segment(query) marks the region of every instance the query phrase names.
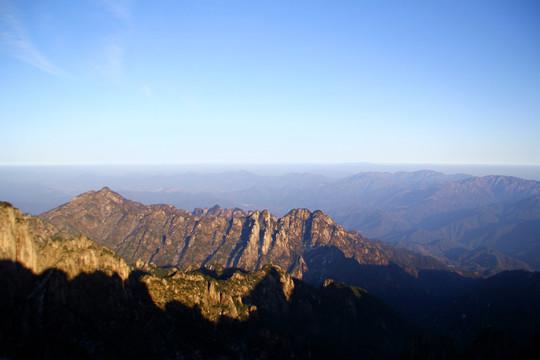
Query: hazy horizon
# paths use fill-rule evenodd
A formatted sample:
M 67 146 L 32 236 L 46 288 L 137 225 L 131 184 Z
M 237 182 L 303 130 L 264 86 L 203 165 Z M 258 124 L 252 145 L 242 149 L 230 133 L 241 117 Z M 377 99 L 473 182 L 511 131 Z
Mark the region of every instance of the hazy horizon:
M 358 163 L 356 164 L 318 164 L 228 165 L 153 165 L 139 166 L 133 165 L 115 166 L 111 165 L 95 166 L 74 165 L 68 166 L 0 166 L 0 201 L 8 201 L 23 211 L 38 214 L 68 201 L 73 197 L 88 191 L 109 187 L 113 190 L 121 192 L 149 192 L 158 193 L 170 189 L 181 192 L 194 194 L 217 193 L 268 185 L 272 180 L 284 180 L 289 175 L 290 181 L 282 182 L 278 186 L 302 187 L 303 181 L 336 181 L 358 174 L 370 172 L 384 172 L 391 173 L 427 170 L 435 171 L 448 175 L 464 174 L 474 176 L 497 175 L 512 176 L 530 180 L 540 181 L 540 166 L 510 166 L 430 165 L 397 165 Z M 216 205 L 220 200 L 198 199 L 193 198 L 186 207 L 203 207 Z M 160 202 L 169 203 L 172 199 L 163 198 Z M 199 186 L 199 181 L 203 181 L 207 185 Z M 264 190 L 259 196 L 264 197 Z M 227 203 L 221 205 L 226 207 Z
M 94 174 L 113 175 L 139 174 L 154 175 L 179 175 L 187 173 L 212 174 L 240 171 L 246 171 L 257 175 L 268 176 L 279 176 L 291 173 L 307 173 L 318 174 L 333 177 L 344 177 L 366 172 L 410 172 L 426 170 L 439 172 L 447 175 L 464 174 L 475 176 L 483 176 L 492 175 L 511 176 L 540 181 L 540 165 L 481 164 L 442 164 L 386 163 L 353 162 L 349 163 L 229 163 L 217 164 L 205 163 L 197 164 L 193 163 L 187 164 L 42 164 L 38 165 L 20 164 L 0 164 L 0 175 L 5 175 L 6 171 L 23 171 L 27 170 L 45 173 L 57 171 L 67 174 L 75 175 L 83 171 L 89 171 Z

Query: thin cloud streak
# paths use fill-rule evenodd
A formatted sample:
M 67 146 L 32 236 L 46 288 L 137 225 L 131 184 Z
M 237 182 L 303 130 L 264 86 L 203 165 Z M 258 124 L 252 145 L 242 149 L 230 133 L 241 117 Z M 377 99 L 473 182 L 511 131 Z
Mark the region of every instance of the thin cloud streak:
M 104 54 L 106 65 L 105 72 L 106 76 L 115 81 L 119 81 L 124 77 L 123 64 L 123 59 L 124 51 L 121 45 L 122 41 L 116 36 L 112 37 L 106 41 L 105 46 Z
M 57 76 L 66 76 L 66 73 L 61 69 L 53 64 L 40 52 L 29 38 L 26 30 L 23 24 L 16 18 L 14 7 L 7 1 L 0 1 L 0 23 L 1 27 L 0 36 L 0 43 L 6 48 L 8 53 L 14 57 L 19 59 L 49 74 Z
M 98 3 L 110 12 L 116 17 L 120 19 L 126 20 L 131 17 L 131 13 L 129 3 L 131 2 L 128 0 L 102 0 Z
M 126 33 L 126 27 L 130 24 L 131 18 L 131 11 L 130 0 L 101 0 L 96 4 L 117 19 L 120 27 L 120 30 L 105 39 L 102 46 L 103 50 L 103 57 L 105 64 L 101 71 L 103 75 L 113 82 L 121 82 L 124 78 L 124 49 Z

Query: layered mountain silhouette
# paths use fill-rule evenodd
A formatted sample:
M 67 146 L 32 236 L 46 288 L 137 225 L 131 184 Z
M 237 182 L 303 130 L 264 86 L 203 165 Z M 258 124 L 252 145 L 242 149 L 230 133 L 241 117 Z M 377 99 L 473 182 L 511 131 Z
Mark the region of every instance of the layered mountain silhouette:
M 226 208 L 255 209 L 267 209 L 279 218 L 295 208 L 320 209 L 346 229 L 355 230 L 372 239 L 379 239 L 397 246 L 435 257 L 446 264 L 456 266 L 487 277 L 502 270 L 521 269 L 540 269 L 538 239 L 540 216 L 530 210 L 540 192 L 540 182 L 508 176 L 494 175 L 479 177 L 464 174 L 448 175 L 433 171 L 426 170 L 412 172 L 366 172 L 342 178 L 328 177 L 313 173 L 293 173 L 277 176 L 258 175 L 245 171 L 230 171 L 218 173 L 184 173 L 165 175 L 155 175 L 132 173 L 128 175 L 101 175 L 88 173 L 72 179 L 64 176 L 56 177 L 45 174 L 46 180 L 41 181 L 30 171 L 26 180 L 14 182 L 8 178 L 0 182 L 3 196 L 37 214 L 67 201 L 75 195 L 89 188 L 112 186 L 125 197 L 147 204 L 167 203 L 183 209 L 198 207 L 210 207 L 217 203 Z
M 78 196 L 68 203 L 41 215 L 42 219 L 71 234 L 86 234 L 99 243 L 112 249 L 133 265 L 139 259 L 159 266 L 186 269 L 211 266 L 235 267 L 245 270 L 259 270 L 267 264 L 276 264 L 295 277 L 317 286 L 330 278 L 367 289 L 405 315 L 413 322 L 425 316 L 430 309 L 443 304 L 461 289 L 475 282 L 471 276 L 479 274 L 446 265 L 430 256 L 423 256 L 404 249 L 397 249 L 380 241 L 372 241 L 353 231 L 346 231 L 321 211 L 311 212 L 305 209 L 295 209 L 279 219 L 264 211 L 245 212 L 239 209 L 222 209 L 218 206 L 208 209 L 200 209 L 190 212 L 167 205 L 146 205 L 128 200 L 108 188 L 97 191 L 91 191 Z M 477 271 L 497 267 L 483 257 L 482 251 L 477 251 L 474 263 L 489 262 Z M 489 249 L 482 250 L 495 258 Z
M 321 212 L 294 209 L 288 218 L 276 219 L 267 212 L 245 213 L 238 209 L 226 210 L 217 207 L 189 212 L 166 205 L 147 206 L 129 201 L 107 188 L 79 196 L 69 203 L 42 216 L 50 219 L 51 223 L 21 213 L 6 203 L 0 205 L 0 285 L 4 292 L 1 309 L 0 356 L 26 358 L 224 358 L 369 358 L 434 359 L 452 358 L 477 359 L 536 358 L 540 352 L 540 319 L 537 305 L 540 300 L 540 279 L 538 273 L 522 271 L 506 272 L 484 279 L 465 277 L 431 258 L 392 248 L 383 243 L 371 241 L 354 232 L 346 232 Z M 243 224 L 234 247 L 239 255 L 237 265 L 255 266 L 253 270 L 228 267 L 217 261 L 203 263 L 215 250 L 193 259 L 204 259 L 202 263 L 177 262 L 175 266 L 160 267 L 136 256 L 126 262 L 111 251 L 80 234 L 82 224 L 95 236 L 116 236 L 127 228 L 140 235 L 131 239 L 126 233 L 117 244 L 135 241 L 137 254 L 147 254 L 144 233 L 157 234 L 160 255 L 171 235 L 163 237 L 163 230 L 171 230 L 180 216 L 192 229 L 189 244 L 184 237 L 176 254 L 191 246 L 233 241 L 217 231 L 216 218 L 233 228 L 235 219 Z M 249 243 L 258 243 L 257 256 L 261 257 L 267 227 L 281 233 L 294 256 L 300 255 L 305 263 L 301 281 L 277 266 L 251 262 Z M 363 282 L 417 325 L 412 325 L 374 296 L 360 288 L 325 279 L 331 276 L 355 285 Z M 300 244 L 308 244 L 306 248 L 293 248 Z M 320 285 L 313 288 L 304 281 Z M 419 329 L 430 332 L 420 336 Z M 266 254 L 273 254 L 270 245 Z M 251 231 L 258 224 L 258 231 Z
M 184 268 L 193 265 L 201 266 L 219 264 L 226 267 L 238 267 L 248 270 L 260 269 L 264 265 L 270 263 L 279 265 L 300 279 L 309 270 L 306 261 L 312 251 L 323 248 L 337 248 L 348 258 L 354 259 L 358 264 L 386 266 L 392 263 L 412 274 L 416 274 L 419 269 L 447 269 L 444 265 L 435 259 L 418 255 L 408 250 L 397 250 L 382 242 L 372 241 L 355 232 L 347 232 L 321 211 L 312 212 L 306 209 L 294 209 L 278 220 L 266 210 L 246 213 L 239 209 L 227 210 L 216 206 L 210 209 L 200 209 L 190 212 L 167 205 L 146 206 L 126 199 L 108 188 L 96 192 L 91 191 L 76 197 L 68 203 L 41 215 L 43 219 L 63 230 L 86 234 L 99 243 L 110 248 L 129 261 L 140 259 L 153 262 L 160 266 L 176 266 Z
M 400 354 L 418 330 L 375 297 L 364 290 L 328 280 L 318 289 L 305 284 L 278 267 L 269 265 L 257 271 L 247 272 L 236 269 L 209 268 L 185 272 L 175 268 L 164 270 L 140 261 L 137 267 L 131 267 L 109 249 L 98 245 L 83 235 L 73 237 L 34 217 L 24 215 L 6 203 L 0 203 L 0 319 L 0 356 L 10 358 L 68 359 L 199 358 L 354 358 L 359 354 L 368 359 L 394 358 Z
M 206 175 L 188 174 L 161 179 L 164 190 L 121 190 L 123 195 L 146 204 L 165 203 L 189 209 L 203 205 L 209 207 L 217 203 L 226 207 L 246 209 L 268 209 L 272 214 L 285 215 L 293 208 L 321 209 L 346 229 L 355 230 L 372 239 L 379 239 L 397 246 L 435 257 L 443 262 L 488 276 L 502 270 L 519 269 L 540 269 L 540 262 L 533 254 L 540 253 L 538 237 L 540 216 L 530 208 L 540 194 L 540 182 L 508 176 L 492 176 L 476 177 L 463 174 L 451 175 L 425 170 L 425 171 L 389 173 L 379 172 L 366 172 L 340 179 L 334 179 L 311 174 L 290 174 L 278 177 L 260 176 L 244 172 L 236 172 Z M 477 257 L 477 248 L 489 248 L 483 257 Z M 520 247 L 511 246 L 520 241 Z
M 422 171 L 410 173 L 365 173 L 322 185 L 318 188 L 305 190 L 300 198 L 309 199 L 305 207 L 323 209 L 345 228 L 357 230 L 366 236 L 380 239 L 398 246 L 436 257 L 445 263 L 449 263 L 488 275 L 507 269 L 540 269 L 538 259 L 535 254 L 539 254 L 540 214 L 538 210 L 538 197 L 540 193 L 540 182 L 505 176 L 472 177 L 465 175 L 446 175 L 430 171 Z M 487 247 L 496 252 L 490 263 L 496 262 L 494 267 L 472 261 L 476 249 Z
M 228 197 L 257 208 L 263 207 L 278 211 L 299 205 L 311 209 L 321 209 L 346 229 L 355 230 L 372 239 L 379 239 L 397 246 L 435 257 L 441 261 L 485 275 L 492 275 L 502 270 L 519 269 L 540 270 L 538 255 L 540 251 L 540 212 L 538 208 L 538 197 L 540 193 L 540 182 L 507 176 L 494 176 L 474 177 L 466 175 L 446 175 L 431 171 L 383 173 L 363 173 L 336 181 L 326 181 L 310 187 L 281 189 L 266 187 L 262 190 L 237 192 Z M 483 256 L 478 258 L 478 250 L 487 248 Z
M 108 247 L 133 264 L 139 259 L 159 266 L 183 268 L 213 266 L 233 267 L 245 270 L 258 270 L 267 264 L 275 264 L 288 271 L 292 275 L 317 286 L 326 279 L 331 278 L 368 289 L 405 313 L 420 311 L 423 303 L 432 304 L 452 287 L 431 279 L 431 273 L 440 273 L 458 283 L 469 281 L 434 258 L 420 255 L 408 250 L 395 248 L 380 241 L 372 241 L 355 232 L 347 232 L 321 211 L 311 212 L 305 209 L 297 209 L 278 219 L 267 211 L 246 213 L 239 209 L 227 210 L 218 207 L 190 212 L 167 205 L 146 206 L 126 199 L 106 187 L 97 192 L 91 191 L 77 197 L 68 203 L 41 215 L 42 219 L 71 234 L 86 234 L 100 244 Z M 381 282 L 380 277 L 388 280 Z

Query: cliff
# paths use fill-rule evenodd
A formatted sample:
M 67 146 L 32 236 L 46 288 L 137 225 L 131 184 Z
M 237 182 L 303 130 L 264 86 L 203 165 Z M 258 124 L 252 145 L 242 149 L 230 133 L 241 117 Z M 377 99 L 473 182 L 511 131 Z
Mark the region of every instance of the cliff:
M 130 267 L 118 256 L 112 251 L 107 248 L 96 244 L 84 235 L 79 235 L 69 238 L 64 234 L 55 229 L 52 225 L 44 223 L 38 218 L 23 214 L 8 203 L 0 203 L 0 260 L 7 260 L 19 263 L 38 275 L 51 267 L 62 271 L 72 278 L 83 272 L 101 271 L 109 275 L 118 274 L 122 279 L 126 279 L 130 272 Z
M 247 214 L 240 210 L 223 210 L 218 207 L 190 212 L 167 205 L 155 205 L 147 206 L 125 199 L 106 187 L 97 192 L 91 191 L 78 196 L 68 203 L 41 215 L 43 219 L 66 231 L 85 234 L 97 242 L 112 249 L 129 262 L 134 263 L 140 259 L 146 262 L 150 261 L 160 266 L 171 266 L 186 268 L 192 265 L 200 266 L 215 265 L 253 270 L 261 269 L 265 264 L 276 264 L 298 278 L 303 278 L 310 270 L 307 262 L 314 250 L 336 248 L 346 257 L 360 264 L 379 266 L 394 264 L 416 276 L 418 269 L 445 269 L 444 265 L 437 260 L 404 250 L 397 250 L 384 243 L 370 240 L 355 232 L 347 232 L 321 211 L 312 212 L 306 209 L 296 209 L 279 219 L 271 215 L 267 210 L 251 212 Z
M 61 231 L 37 218 L 22 214 L 7 203 L 0 203 L 0 319 L 0 357 L 14 358 L 73 359 L 164 358 L 326 358 L 353 358 L 361 351 L 367 359 L 393 357 L 403 349 L 409 337 L 415 333 L 416 329 L 376 298 L 364 290 L 329 281 L 318 289 L 305 284 L 277 266 L 268 265 L 254 272 L 210 266 L 197 271 L 182 271 L 176 268 L 162 269 L 140 260 L 132 268 L 110 250 L 94 243 L 83 235 L 68 236 L 69 230 Z

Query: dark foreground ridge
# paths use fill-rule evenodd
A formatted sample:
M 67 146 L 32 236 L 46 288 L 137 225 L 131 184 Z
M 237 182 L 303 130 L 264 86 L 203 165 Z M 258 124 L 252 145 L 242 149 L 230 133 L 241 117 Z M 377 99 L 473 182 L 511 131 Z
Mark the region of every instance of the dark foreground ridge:
M 214 293 L 199 291 L 196 284 L 190 284 L 192 291 L 184 297 L 201 297 L 200 306 L 190 306 L 188 301 L 155 301 L 156 291 L 151 282 L 175 282 L 168 276 L 160 278 L 136 269 L 124 282 L 117 274 L 109 275 L 103 272 L 82 273 L 71 279 L 61 270 L 49 269 L 38 276 L 18 262 L 0 261 L 0 283 L 3 293 L 0 303 L 0 357 L 20 359 L 236 359 L 456 359 L 536 359 L 540 349 L 540 335 L 522 345 L 506 332 L 493 327 L 486 327 L 462 345 L 447 337 L 432 337 L 427 333 L 423 335 L 375 298 L 361 289 L 330 281 L 318 290 L 294 279 L 294 289 L 288 295 L 281 282 L 283 275 L 279 268 L 269 267 L 255 275 L 236 272 L 214 273 L 215 279 L 198 271 L 184 275 L 204 279 L 205 288 L 222 289 Z M 229 284 L 223 284 L 236 276 L 257 277 L 256 286 L 239 301 L 248 309 L 247 316 L 220 315 L 213 321 L 205 317 L 213 310 L 204 309 L 213 297 L 224 299 L 228 294 L 223 291 Z M 212 305 L 221 313 L 230 309 L 221 299 Z M 524 321 L 521 326 L 528 326 L 531 321 Z
M 329 278 L 366 289 L 402 314 L 411 322 L 428 329 L 442 329 L 446 324 L 434 323 L 432 311 L 453 301 L 466 289 L 473 288 L 476 281 L 471 274 L 445 265 L 436 259 L 393 247 L 380 241 L 373 241 L 353 231 L 346 231 L 323 212 L 295 209 L 278 219 L 265 210 L 246 213 L 239 209 L 222 209 L 218 206 L 208 209 L 200 209 L 190 212 L 167 205 L 146 205 L 128 200 L 107 187 L 97 191 L 90 191 L 76 197 L 66 204 L 41 215 L 41 218 L 70 234 L 85 234 L 101 245 L 108 247 L 132 264 L 139 260 L 155 263 L 159 266 L 183 269 L 216 266 L 239 268 L 248 271 L 260 270 L 266 264 L 278 265 L 295 277 L 317 287 Z
M 528 272 L 508 272 L 449 291 L 419 322 L 432 331 L 434 336 L 424 335 L 374 296 L 362 289 L 326 280 L 318 289 L 308 285 L 276 266 L 268 265 L 254 271 L 208 266 L 195 271 L 183 271 L 177 268 L 165 269 L 140 261 L 132 268 L 110 250 L 94 243 L 83 235 L 67 237 L 52 226 L 2 203 L 0 207 L 0 259 L 0 288 L 4 290 L 0 302 L 0 356 L 11 358 L 239 358 L 455 359 L 484 359 L 535 358 L 539 354 L 540 304 L 540 274 Z M 364 266 L 377 282 L 395 281 L 376 266 L 354 263 L 351 268 L 337 266 L 343 271 L 355 271 L 357 266 Z M 440 279 L 436 271 L 426 273 L 427 278 Z M 399 281 L 386 290 L 400 289 Z M 452 283 L 449 277 L 439 288 Z M 406 279 L 413 276 L 401 269 Z M 344 263 L 333 261 L 333 266 Z
M 1 326 L 0 357 L 56 359 L 62 358 L 83 359 L 121 359 L 152 358 L 175 359 L 185 358 L 218 359 L 293 358 L 316 359 L 339 358 L 355 358 L 357 353 L 368 359 L 393 358 L 400 354 L 415 330 L 375 298 L 361 290 L 338 284 L 329 284 L 318 291 L 295 280 L 295 289 L 287 296 L 281 288 L 279 269 L 269 268 L 258 284 L 240 301 L 251 309 L 249 315 L 245 320 L 220 315 L 215 322 L 202 316 L 200 307 L 191 307 L 179 301 L 169 301 L 162 307 L 156 305 L 146 283 L 139 278 L 144 274 L 134 270 L 125 282 L 117 275 L 110 276 L 102 272 L 82 273 L 70 280 L 64 271 L 49 269 L 38 276 L 17 262 L 0 261 L 0 284 L 3 290 L 1 301 Z M 192 292 L 192 296 L 203 295 Z
M 94 243 L 85 237 L 64 238 L 59 234 L 49 238 L 55 229 L 35 218 L 22 215 L 8 204 L 1 204 L 0 209 L 0 257 L 0 286 L 2 293 L 0 304 L 0 356 L 11 358 L 36 358 L 51 359 L 64 358 L 115 359 L 152 358 L 175 359 L 189 358 L 212 359 L 299 358 L 303 359 L 354 358 L 359 354 L 368 359 L 396 358 L 418 330 L 379 300 L 364 290 L 329 281 L 317 289 L 295 279 L 278 267 L 268 265 L 258 271 L 248 272 L 241 270 L 215 268 L 184 272 L 174 268 L 166 270 L 141 262 L 138 268 L 131 268 L 111 251 Z

